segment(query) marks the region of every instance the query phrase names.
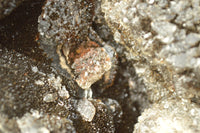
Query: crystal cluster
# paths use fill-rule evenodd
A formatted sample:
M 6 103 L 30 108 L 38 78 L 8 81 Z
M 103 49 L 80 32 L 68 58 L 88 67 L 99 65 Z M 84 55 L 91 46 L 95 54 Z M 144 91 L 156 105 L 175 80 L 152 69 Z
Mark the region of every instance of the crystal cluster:
M 155 133 L 168 132 L 187 133 L 196 133 L 200 131 L 200 119 L 199 114 L 200 116 L 200 111 L 199 107 L 194 104 L 191 104 L 189 101 L 185 100 L 169 99 L 171 100 L 165 100 L 158 104 L 154 104 L 150 109 L 145 110 L 142 114 L 138 119 L 139 123 L 135 124 L 135 129 L 133 133 L 139 133 L 150 132 Z
M 135 69 L 136 73 L 143 81 L 146 87 L 146 92 L 148 97 L 148 101 L 152 104 L 149 109 L 146 109 L 139 118 L 139 122 L 135 125 L 134 133 L 149 132 L 200 132 L 199 123 L 199 113 L 200 93 L 200 36 L 200 15 L 199 17 L 200 9 L 200 0 L 193 0 L 189 1 L 185 0 L 123 0 L 120 1 L 116 0 L 111 1 L 109 0 L 102 0 L 101 8 L 105 15 L 105 19 L 113 33 L 115 41 L 116 41 L 126 48 L 125 54 L 128 61 L 133 61 L 132 65 Z M 130 80 L 130 86 L 134 87 L 134 82 Z M 137 91 L 136 87 L 133 91 Z
M 199 44 L 200 38 L 200 28 L 199 23 L 200 19 L 199 12 L 200 14 L 199 0 L 194 0 L 190 1 L 184 0 L 176 0 L 172 1 L 166 0 L 152 0 L 150 1 L 134 0 L 111 1 L 107 0 L 102 0 L 102 10 L 105 14 L 105 19 L 112 30 L 114 35 L 114 39 L 125 46 L 127 50 L 127 58 L 135 61 L 134 66 L 138 75 L 143 78 L 145 84 L 149 90 L 149 101 L 158 101 L 161 97 L 169 95 L 169 91 L 165 91 L 165 89 L 170 90 L 170 92 L 175 92 L 180 96 L 185 98 L 196 99 L 200 98 L 199 91 L 200 85 L 199 81 L 200 77 L 200 48 Z

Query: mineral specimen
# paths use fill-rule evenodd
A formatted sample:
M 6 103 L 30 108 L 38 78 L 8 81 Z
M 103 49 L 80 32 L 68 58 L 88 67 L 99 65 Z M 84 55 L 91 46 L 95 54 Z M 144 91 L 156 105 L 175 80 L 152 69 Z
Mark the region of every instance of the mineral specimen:
M 199 57 L 200 53 L 200 39 L 199 41 L 200 34 L 199 25 L 200 20 L 199 13 L 200 9 L 199 5 L 200 1 L 196 0 L 189 1 L 185 0 L 136 0 L 124 0 L 118 1 L 102 0 L 101 8 L 105 15 L 106 22 L 107 22 L 113 33 L 115 41 L 123 45 L 126 49 L 125 53 L 128 60 L 134 62 L 132 65 L 135 69 L 137 75 L 141 78 L 145 85 L 149 103 L 154 103 L 152 107 L 145 111 L 141 116 L 134 132 L 161 132 L 165 131 L 174 132 L 199 132 L 198 115 L 191 116 L 190 112 L 199 112 L 200 86 L 199 77 L 200 59 Z M 135 87 L 135 81 L 130 80 L 129 84 L 133 92 L 138 91 Z M 172 107 L 167 108 L 163 107 L 162 103 L 167 103 L 165 104 Z M 194 131 L 189 125 L 195 126 Z M 173 122 L 174 126 L 167 124 L 172 122 Z M 182 101 L 187 101 L 187 103 L 182 103 Z M 172 96 L 175 100 L 171 101 Z M 177 114 L 183 114 L 180 116 Z M 169 128 L 165 126 L 169 125 Z
M 46 94 L 43 99 L 43 101 L 48 102 L 52 102 L 56 100 L 57 98 L 57 94 Z
M 43 0 L 36 1 L 34 0 L 28 0 L 24 3 L 10 15 L 0 21 L 0 72 L 0 132 L 13 132 L 17 133 L 24 132 L 55 132 L 59 133 L 68 132 L 117 132 L 118 130 L 125 131 L 132 131 L 133 123 L 132 119 L 137 119 L 132 117 L 134 115 L 126 112 L 132 111 L 127 101 L 128 94 L 126 80 L 123 76 L 119 75 L 115 84 L 101 93 L 94 93 L 93 98 L 97 98 L 95 99 L 89 100 L 96 109 L 95 114 L 91 122 L 86 121 L 77 110 L 77 106 L 81 100 L 77 91 L 78 90 L 84 91 L 75 83 L 75 79 L 72 81 L 68 74 L 63 76 L 63 71 L 60 71 L 51 66 L 50 62 L 41 52 L 34 40 L 37 33 L 37 19 L 40 13 Z M 82 42 L 88 41 L 97 44 L 97 47 L 86 47 L 92 50 L 92 52 L 98 51 L 102 49 L 105 57 L 96 58 L 106 63 L 105 56 L 111 58 L 108 62 L 112 62 L 112 56 L 115 58 L 113 47 L 115 43 L 113 43 L 111 33 L 109 33 L 105 24 L 100 23 L 99 18 L 94 18 L 92 27 L 104 41 L 97 41 L 98 36 L 93 35 L 89 33 L 88 38 Z M 108 78 L 113 74 L 108 74 L 112 68 L 109 71 L 105 72 L 101 80 L 108 79 L 102 82 L 96 81 L 102 85 L 106 81 L 110 81 L 114 77 Z M 56 51 L 51 51 L 46 49 L 49 53 L 54 52 L 56 53 L 51 55 L 53 56 L 57 55 Z M 66 58 L 62 50 L 61 48 L 62 57 Z M 82 57 L 87 54 L 91 50 L 88 50 Z M 123 68 L 120 67 L 121 73 L 123 73 Z M 94 83 L 91 88 L 96 88 L 94 85 Z M 54 64 L 59 64 L 59 60 Z M 84 108 L 88 108 L 85 104 Z M 81 58 L 78 55 L 77 59 Z M 133 74 L 133 71 L 128 74 Z
M 75 71 L 75 75 L 77 75 L 76 81 L 78 84 L 78 85 L 84 89 L 89 89 L 93 83 L 100 79 L 104 73 L 110 70 L 111 68 L 111 60 L 107 53 L 106 53 L 105 49 L 101 48 L 90 48 L 92 49 L 87 49 L 90 51 L 86 53 L 86 54 L 79 58 L 75 59 L 74 64 L 73 62 L 72 67 Z
M 117 115 L 120 114 L 122 114 L 122 111 L 120 106 L 117 102 L 112 104 L 105 103 L 100 100 L 96 99 L 90 99 L 92 100 L 85 99 L 81 99 L 79 102 L 77 109 L 81 114 L 81 120 L 84 122 L 75 123 L 80 127 L 79 131 L 82 132 L 106 132 L 113 133 L 116 131 L 115 119 L 120 119 L 121 115 Z M 111 109 L 113 105 L 114 104 L 115 108 L 116 109 L 112 110 Z M 113 101 L 111 100 L 110 102 L 114 102 L 114 99 Z M 87 120 L 91 120 L 90 122 Z M 95 112 L 95 116 L 94 114 Z
M 77 106 L 77 110 L 83 118 L 86 122 L 87 121 L 91 122 L 92 121 L 94 116 L 96 112 L 96 110 L 94 106 L 89 100 L 85 99 L 81 100 L 83 99 L 81 99 L 78 104 Z
M 37 62 L 32 59 L 25 56 L 15 51 L 10 51 L 5 48 L 0 48 L 0 56 L 1 54 L 0 63 L 0 82 L 1 80 L 0 89 L 0 132 L 14 132 L 19 133 L 39 131 L 44 132 L 56 132 L 60 133 L 65 132 L 103 132 L 114 132 L 117 127 L 114 121 L 116 118 L 120 122 L 122 111 L 120 105 L 117 101 L 110 99 L 108 103 L 104 103 L 99 100 L 77 99 L 76 89 L 77 87 L 73 80 L 70 80 L 58 74 L 50 65 L 43 62 Z M 40 80 L 45 84 L 36 84 L 35 80 L 36 81 Z M 84 109 L 91 111 L 91 113 L 83 112 Z M 89 115 L 91 117 L 86 117 Z
M 63 98 L 68 99 L 70 96 L 68 91 L 67 91 L 65 86 L 61 86 L 63 87 L 58 91 L 59 96 Z
M 56 132 L 60 133 L 67 132 L 125 132 L 129 133 L 152 132 L 199 132 L 199 106 L 200 102 L 199 65 L 199 44 L 200 40 L 199 25 L 199 0 L 114 0 L 85 0 L 48 0 L 44 3 L 43 12 L 37 20 L 40 10 L 38 4 L 42 5 L 42 1 L 27 0 L 26 7 L 21 6 L 18 13 L 13 12 L 11 15 L 0 21 L 0 91 L 0 132 Z M 41 51 L 33 41 L 38 29 L 40 34 L 38 34 L 40 45 L 49 58 L 54 59 L 52 64 L 38 51 Z M 93 99 L 88 99 L 80 98 L 80 91 L 88 90 L 88 88 L 92 88 L 93 92 Z M 118 58 L 117 75 L 116 72 L 116 51 Z M 29 9 L 34 12 L 30 14 Z M 39 24 L 37 29 L 37 21 L 38 20 Z M 109 86 L 109 89 L 102 89 Z M 2 48 L 1 45 L 8 48 Z
M 139 123 L 135 124 L 135 129 L 133 133 L 156 133 L 167 132 L 171 132 L 176 133 L 174 132 L 181 133 L 196 133 L 200 132 L 200 125 L 199 127 L 200 121 L 200 108 L 194 104 L 186 100 L 168 99 L 169 100 L 165 100 L 158 104 L 154 104 L 151 109 L 146 109 L 139 118 Z
M 97 1 L 89 0 L 83 1 L 71 0 L 67 1 L 61 0 L 62 1 L 54 0 L 56 1 L 47 0 L 42 13 L 38 20 L 39 24 L 38 26 L 39 36 L 39 40 L 41 47 L 45 52 L 49 58 L 53 58 L 53 63 L 57 68 L 61 67 L 63 70 L 66 76 L 70 75 L 77 83 L 81 88 L 88 91 L 95 82 L 103 78 L 103 83 L 102 81 L 101 88 L 103 89 L 110 85 L 113 81 L 116 73 L 116 64 L 117 62 L 115 49 L 110 46 L 104 42 L 94 30 L 92 26 L 98 7 Z M 84 96 L 87 97 L 87 94 Z
M 199 73 L 200 73 L 199 42 L 200 33 L 199 28 L 199 23 L 200 19 L 199 14 L 200 9 L 199 4 L 199 0 L 188 1 L 186 0 L 173 0 L 175 1 L 165 0 L 160 1 L 158 0 L 147 1 L 137 0 L 124 0 L 120 1 L 114 0 L 115 1 L 103 0 L 102 2 L 101 9 L 105 14 L 105 18 L 114 35 L 114 39 L 125 46 L 127 50 L 127 58 L 134 61 L 133 67 L 136 69 L 136 73 L 142 78 L 148 90 L 149 100 L 154 102 L 160 99 L 164 96 L 172 95 L 168 93 L 174 92 L 181 97 L 188 98 L 200 98 L 199 91 L 200 86 L 199 81 L 200 78 Z
M 17 123 L 21 132 L 22 133 L 45 133 L 56 132 L 60 133 L 65 132 L 75 133 L 76 131 L 71 120 L 64 118 L 62 118 L 58 116 L 53 115 L 49 116 L 48 114 L 43 113 L 43 114 L 38 112 L 37 110 L 32 110 L 31 113 L 26 113 L 22 118 L 18 119 L 17 118 Z

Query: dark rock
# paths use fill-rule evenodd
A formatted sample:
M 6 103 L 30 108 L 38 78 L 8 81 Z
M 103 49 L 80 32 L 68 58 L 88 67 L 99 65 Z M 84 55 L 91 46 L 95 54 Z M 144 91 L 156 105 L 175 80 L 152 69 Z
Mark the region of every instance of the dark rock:
M 1 19 L 6 16 L 10 14 L 13 10 L 19 6 L 24 0 L 0 0 L 0 19 Z

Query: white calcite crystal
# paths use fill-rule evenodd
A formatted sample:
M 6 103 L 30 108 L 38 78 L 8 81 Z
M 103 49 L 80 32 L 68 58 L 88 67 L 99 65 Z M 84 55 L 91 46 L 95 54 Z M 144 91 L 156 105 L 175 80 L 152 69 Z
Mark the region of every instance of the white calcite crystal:
M 42 122 L 37 118 L 41 117 L 41 116 L 38 111 L 34 111 L 32 114 L 28 113 L 23 116 L 22 118 L 17 120 L 17 123 L 21 131 L 21 133 L 50 133 L 50 131 L 44 126 L 43 126 Z
M 183 99 L 179 100 L 175 100 L 174 99 L 170 100 L 165 100 L 163 101 L 159 104 L 155 104 L 150 108 L 145 110 L 139 118 L 138 121 L 139 122 L 135 125 L 135 129 L 133 133 L 196 133 L 200 132 L 200 108 L 194 104 L 192 104 L 188 101 Z
M 47 94 L 46 94 L 43 99 L 43 101 L 48 102 L 54 102 L 57 98 L 57 97 L 56 93 L 50 94 L 51 93 Z
M 68 91 L 67 91 L 65 86 L 61 86 L 63 87 L 58 91 L 59 96 L 63 98 L 68 99 L 70 96 Z
M 91 122 L 92 121 L 94 116 L 95 116 L 96 110 L 96 109 L 92 103 L 87 99 L 83 99 L 79 101 L 77 106 L 77 110 L 80 114 L 82 116 L 83 120 Z

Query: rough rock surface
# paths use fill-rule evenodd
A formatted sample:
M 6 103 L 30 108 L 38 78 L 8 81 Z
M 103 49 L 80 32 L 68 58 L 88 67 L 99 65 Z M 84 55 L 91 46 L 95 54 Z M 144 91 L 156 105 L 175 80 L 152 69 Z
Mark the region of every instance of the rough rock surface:
M 40 48 L 43 49 L 48 58 L 53 59 L 52 65 L 65 76 L 71 75 L 70 76 L 75 78 L 80 87 L 84 89 L 88 89 L 91 86 L 93 93 L 93 98 L 106 97 L 114 99 L 118 101 L 124 109 L 123 111 L 124 115 L 122 122 L 126 123 L 128 125 L 123 127 L 120 123 L 118 130 L 128 132 L 132 132 L 132 128 L 131 123 L 136 123 L 135 118 L 143 109 L 149 105 L 149 103 L 146 97 L 146 90 L 144 86 L 135 74 L 135 71 L 132 65 L 133 62 L 129 61 L 125 58 L 124 49 L 123 47 L 114 41 L 112 33 L 107 25 L 102 12 L 101 11 L 101 1 L 84 0 L 53 1 L 47 0 L 43 8 L 42 14 L 38 17 L 38 33 L 39 31 L 38 41 L 40 44 Z M 113 60 L 106 57 L 108 53 L 111 59 L 113 57 L 112 53 L 112 49 L 116 50 L 118 57 L 118 61 L 117 70 L 113 69 L 115 65 L 111 64 L 111 69 L 109 60 Z M 91 40 L 99 44 L 102 44 L 95 48 L 91 48 L 91 50 L 86 49 L 84 45 L 82 46 L 86 40 Z M 106 69 L 110 69 L 101 80 L 96 80 L 101 78 Z M 108 82 L 107 81 L 112 83 L 104 87 L 104 82 Z M 107 52 L 99 51 L 99 46 Z M 85 53 L 78 55 L 81 51 L 86 51 L 86 55 Z M 132 115 L 134 120 L 129 121 Z M 78 65 L 74 67 L 73 63 Z M 96 56 L 95 53 L 99 53 Z M 133 88 L 132 84 L 135 84 Z M 70 55 L 72 56 L 65 56 Z
M 114 132 L 116 129 L 115 125 L 114 118 L 121 119 L 121 115 L 117 115 L 122 113 L 120 105 L 116 101 L 114 111 L 111 111 L 113 104 L 105 103 L 101 102 L 101 100 L 93 100 L 89 102 L 92 107 L 92 111 L 89 105 L 84 103 L 81 105 L 80 101 L 84 101 L 81 99 L 77 99 L 77 93 L 76 91 L 78 87 L 74 83 L 74 82 L 64 77 L 59 76 L 55 69 L 50 66 L 46 63 L 39 63 L 19 53 L 14 51 L 10 51 L 5 48 L 1 48 L 0 51 L 1 58 L 0 60 L 0 64 L 2 64 L 0 68 L 0 76 L 1 82 L 0 86 L 1 90 L 0 97 L 0 103 L 1 125 L 0 131 L 5 132 L 9 131 L 14 132 L 19 132 L 19 129 L 22 133 L 31 132 L 53 132 L 51 131 L 60 132 L 94 132 L 98 131 L 103 132 Z M 60 93 L 63 89 L 69 93 L 67 97 L 63 97 Z M 80 109 L 76 107 L 78 106 L 84 109 L 86 105 L 90 112 L 84 111 L 80 111 Z M 16 129 L 11 128 L 17 121 Z M 6 121 L 9 121 L 10 125 L 5 125 Z M 86 121 L 90 121 L 89 123 Z
M 200 51 L 200 32 L 199 28 L 200 20 L 199 13 L 200 9 L 199 5 L 200 1 L 196 0 L 189 1 L 185 0 L 172 0 L 174 1 L 166 0 L 144 0 L 146 1 L 138 0 L 124 0 L 120 1 L 116 0 L 112 1 L 107 0 L 103 0 L 101 7 L 103 13 L 105 13 L 105 19 L 108 25 L 111 29 L 113 33 L 115 41 L 123 45 L 126 49 L 126 58 L 135 62 L 131 65 L 135 68 L 136 73 L 142 80 L 146 86 L 148 99 L 152 103 L 158 103 L 144 113 L 139 120 L 139 126 L 136 126 L 135 132 L 151 131 L 152 132 L 159 132 L 159 121 L 156 121 L 154 126 L 155 130 L 151 129 L 152 125 L 148 125 L 147 119 L 162 119 L 166 115 L 176 116 L 176 113 L 180 113 L 184 114 L 182 120 L 176 120 L 181 123 L 180 127 L 180 132 L 184 130 L 192 132 L 199 132 L 199 124 L 194 121 L 199 121 L 198 114 L 193 114 L 195 115 L 190 121 L 186 121 L 192 116 L 186 111 L 191 111 L 193 107 L 190 107 L 185 104 L 179 104 L 180 99 L 188 101 L 190 102 L 186 104 L 196 104 L 196 110 L 199 111 L 200 89 L 199 75 L 200 71 L 200 60 L 199 55 Z M 183 112 L 171 112 L 166 109 L 162 109 L 162 101 L 170 104 L 172 106 L 178 110 L 183 110 Z M 162 111 L 156 114 L 160 114 L 162 115 L 148 116 L 148 113 L 153 114 L 160 110 Z M 177 101 L 170 102 L 170 97 L 174 97 Z M 173 121 L 170 117 L 167 121 Z M 187 123 L 185 128 L 183 123 Z M 194 130 L 189 126 L 194 126 Z M 147 120 L 146 124 L 143 120 Z M 133 85 L 134 82 L 129 82 Z M 158 106 L 155 109 L 154 106 Z M 181 109 L 185 107 L 185 110 Z M 169 128 L 169 131 L 173 130 Z M 174 131 L 179 131 L 178 129 Z
M 194 133 L 199 132 L 200 99 L 199 68 L 199 0 L 172 0 L 104 0 L 100 1 L 90 0 L 85 1 L 81 0 L 56 1 L 49 1 L 43 4 L 44 1 L 27 0 L 10 15 L 0 20 L 0 132 L 13 132 L 17 133 L 32 132 L 56 132 L 60 133 L 67 132 L 125 132 L 129 133 L 154 132 L 190 132 Z M 107 44 L 116 51 L 118 63 L 113 78 L 114 82 L 105 89 L 101 90 L 102 79 L 91 86 L 93 93 L 93 98 L 87 100 L 80 98 L 83 90 L 78 85 L 68 72 L 59 67 L 59 63 L 58 54 L 55 46 L 58 44 L 67 43 L 63 46 L 77 46 L 72 43 L 84 41 L 91 40 L 97 43 L 102 42 Z M 36 43 L 35 39 L 38 32 L 43 44 L 39 46 L 43 49 L 47 56 L 44 55 Z M 45 4 L 50 4 L 47 9 L 42 8 Z M 75 14 L 68 14 L 70 9 Z M 91 5 L 87 9 L 84 5 Z M 83 2 L 81 4 L 72 2 Z M 65 20 L 69 20 L 67 25 Z M 47 57 L 54 60 L 48 60 Z
M 39 35 L 38 37 L 38 41 L 41 45 L 40 46 L 44 51 L 47 55 L 49 59 L 50 58 L 53 59 L 53 63 L 52 63 L 57 69 L 61 67 L 60 71 L 64 73 L 66 75 L 70 75 L 70 73 L 66 71 L 69 69 L 64 66 L 66 61 L 62 61 L 58 55 L 57 53 L 58 45 L 69 47 L 76 45 L 77 45 L 78 48 L 78 44 L 82 43 L 82 41 L 86 41 L 89 33 L 89 29 L 88 28 L 92 23 L 92 13 L 94 9 L 93 2 L 93 1 L 90 2 L 89 0 L 85 1 L 80 1 L 80 2 L 72 0 L 67 1 L 63 0 L 59 0 L 51 1 L 47 0 L 44 6 L 41 14 L 38 18 L 38 31 Z
M 103 0 L 102 5 L 102 10 L 105 14 L 105 18 L 114 35 L 114 39 L 125 46 L 127 50 L 127 58 L 134 61 L 133 67 L 134 66 L 138 75 L 143 78 L 144 83 L 148 87 L 150 94 L 149 95 L 149 99 L 154 102 L 165 95 L 168 95 L 169 91 L 177 93 L 180 97 L 189 98 L 199 98 L 199 87 L 200 89 L 199 78 L 200 69 L 199 46 L 200 37 L 199 30 L 199 22 L 200 18 L 198 14 L 200 9 L 198 0 L 189 1 L 185 0 L 170 1 L 166 0 L 158 1 L 155 0 L 151 1 L 129 0 L 119 1 L 113 1 Z
M 160 133 L 164 132 L 189 133 L 198 133 L 200 130 L 200 125 L 199 127 L 200 121 L 200 110 L 199 106 L 196 105 L 187 100 L 182 99 L 176 100 L 178 99 L 167 99 L 155 104 L 150 108 L 145 110 L 142 114 L 138 119 L 138 123 L 135 125 L 135 129 L 133 133 Z
M 130 97 L 129 96 L 129 90 L 128 81 L 130 75 L 134 75 L 134 70 L 126 64 L 121 65 L 120 71 L 112 88 L 110 88 L 102 93 L 98 90 L 94 93 L 93 98 L 90 102 L 94 105 L 95 109 L 94 111 L 95 115 L 89 116 L 92 120 L 89 122 L 84 120 L 84 116 L 89 114 L 81 115 L 77 109 L 78 101 L 83 100 L 79 98 L 82 93 L 80 87 L 70 78 L 69 74 L 64 75 L 57 67 L 51 65 L 51 60 L 49 60 L 44 56 L 36 43 L 35 39 L 38 32 L 37 23 L 42 10 L 43 0 L 37 1 L 33 0 L 29 0 L 25 2 L 18 8 L 10 16 L 6 17 L 0 21 L 0 65 L 0 82 L 1 80 L 0 89 L 0 120 L 0 132 L 24 132 L 28 131 L 49 132 L 100 132 L 133 132 L 133 125 L 136 121 L 140 109 L 144 109 L 145 106 L 141 107 L 138 104 L 137 92 Z M 108 28 L 104 25 L 99 23 L 96 29 L 104 39 L 112 38 Z M 120 56 L 120 65 L 127 60 L 121 56 Z M 95 23 L 99 22 L 99 18 L 95 19 Z M 123 49 L 119 44 L 119 49 Z M 25 123 L 24 127 L 21 123 Z M 38 113 L 37 117 L 34 116 Z M 129 71 L 130 68 L 133 71 Z M 54 124 L 55 121 L 58 124 Z
M 101 83 L 101 86 L 102 90 L 111 84 L 114 79 L 116 72 L 115 67 L 117 63 L 116 54 L 114 48 L 111 47 L 109 43 L 104 42 L 99 36 L 95 30 L 96 25 L 95 20 L 98 14 L 98 9 L 100 6 L 99 1 L 87 0 L 79 0 L 81 1 L 73 0 L 63 1 L 57 0 L 53 1 L 47 0 L 44 6 L 41 14 L 38 19 L 38 43 L 40 43 L 41 50 L 42 48 L 47 56 L 53 60 L 52 64 L 58 69 L 65 75 L 70 75 L 77 83 L 82 89 L 89 90 L 95 82 L 104 78 L 105 83 Z

